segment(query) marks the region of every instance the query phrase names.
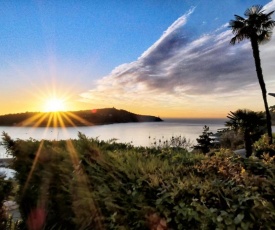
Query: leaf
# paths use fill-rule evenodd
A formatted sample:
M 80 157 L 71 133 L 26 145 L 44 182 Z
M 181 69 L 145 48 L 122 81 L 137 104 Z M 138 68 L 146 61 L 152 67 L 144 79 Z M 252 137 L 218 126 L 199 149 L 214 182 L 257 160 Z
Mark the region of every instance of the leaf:
M 235 230 L 236 229 L 234 225 L 229 225 L 231 226 L 227 226 L 227 230 Z
M 217 211 L 217 209 L 215 208 L 211 208 L 208 210 L 212 213 L 218 212 Z
M 179 205 L 181 208 L 184 208 L 185 206 L 186 205 L 182 202 L 180 202 Z
M 226 218 L 225 221 L 226 226 L 227 225 L 231 225 L 233 222 L 231 218 Z
M 242 219 L 243 221 L 244 216 L 245 215 L 241 213 L 239 214 L 235 217 L 234 222 L 236 225 L 240 223 L 241 223 Z
M 222 216 L 218 216 L 217 219 L 218 222 L 222 222 L 223 220 Z
M 162 203 L 162 199 L 160 198 L 156 200 L 156 205 L 160 205 Z
M 227 216 L 229 214 L 227 212 L 222 210 L 221 212 L 221 216 Z
M 241 225 L 242 229 L 249 229 L 250 226 L 251 228 L 249 221 L 248 223 L 242 222 Z

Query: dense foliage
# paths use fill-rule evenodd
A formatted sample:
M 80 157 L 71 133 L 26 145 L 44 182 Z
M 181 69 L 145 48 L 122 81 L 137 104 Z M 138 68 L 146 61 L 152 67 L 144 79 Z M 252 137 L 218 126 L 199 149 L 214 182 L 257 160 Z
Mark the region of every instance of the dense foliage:
M 5 175 L 0 175 L 0 229 L 5 229 L 6 226 L 10 226 L 9 223 L 10 223 L 9 218 L 6 213 L 6 210 L 4 205 L 4 201 L 5 201 L 8 199 L 12 192 L 13 186 L 12 187 L 12 182 L 11 180 L 7 180 L 5 179 Z
M 246 150 L 246 156 L 248 157 L 252 155 L 253 150 L 252 146 L 254 142 L 258 140 L 266 131 L 265 122 L 266 124 L 265 118 L 262 112 L 256 112 L 246 109 L 240 109 L 238 110 L 232 113 L 232 111 L 228 114 L 229 115 L 226 117 L 230 119 L 225 123 L 225 126 L 229 128 L 229 129 L 241 134 L 243 136 L 244 146 Z
M 150 148 L 135 148 L 130 145 L 104 142 L 88 138 L 80 133 L 78 140 L 60 141 L 12 140 L 6 133 L 3 137 L 3 143 L 14 158 L 12 166 L 17 172 L 15 176 L 18 186 L 16 197 L 23 220 L 17 229 L 164 229 L 275 229 L 275 185 L 274 181 L 275 169 L 274 159 L 267 156 L 263 159 L 253 158 L 243 159 L 226 150 L 221 149 L 211 156 L 192 153 L 183 148 L 166 147 Z M 258 143 L 259 148 L 264 144 Z

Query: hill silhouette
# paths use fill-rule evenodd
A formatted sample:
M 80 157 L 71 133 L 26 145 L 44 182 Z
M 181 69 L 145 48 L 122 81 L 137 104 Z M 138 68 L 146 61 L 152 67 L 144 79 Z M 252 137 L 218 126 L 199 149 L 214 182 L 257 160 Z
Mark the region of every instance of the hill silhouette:
M 110 124 L 118 123 L 141 122 L 156 122 L 163 121 L 158 117 L 147 115 L 141 115 L 132 113 L 125 110 L 120 110 L 113 108 L 105 108 L 103 109 L 83 110 L 79 111 L 63 112 L 30 112 L 13 114 L 1 115 L 0 118 L 0 126 L 24 126 L 47 127 L 61 127 L 84 126 L 88 126 Z

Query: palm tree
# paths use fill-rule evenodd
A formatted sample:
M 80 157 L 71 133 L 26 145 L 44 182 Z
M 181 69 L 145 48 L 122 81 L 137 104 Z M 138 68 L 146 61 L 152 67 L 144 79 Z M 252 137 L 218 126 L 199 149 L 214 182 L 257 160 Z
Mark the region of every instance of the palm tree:
M 271 118 L 269 111 L 268 106 L 266 95 L 266 89 L 264 80 L 261 66 L 261 62 L 259 52 L 259 45 L 266 42 L 270 40 L 272 34 L 272 30 L 275 25 L 275 21 L 270 16 L 275 12 L 273 11 L 269 13 L 265 14 L 262 5 L 256 5 L 247 9 L 244 14 L 247 18 L 242 17 L 234 14 L 235 20 L 230 20 L 229 26 L 232 30 L 232 31 L 235 36 L 231 39 L 230 43 L 234 45 L 237 42 L 243 41 L 245 39 L 249 39 L 251 43 L 256 69 L 258 79 L 262 92 L 266 115 L 266 122 L 270 145 L 272 143 L 272 139 Z
M 262 113 L 260 113 L 245 109 L 240 109 L 238 110 L 232 113 L 232 111 L 228 114 L 227 118 L 230 120 L 226 122 L 225 125 L 227 127 L 231 130 L 241 133 L 243 135 L 243 139 L 246 151 L 246 156 L 248 157 L 252 155 L 252 144 L 260 138 L 262 134 L 266 133 L 265 124 L 266 122 L 264 117 Z

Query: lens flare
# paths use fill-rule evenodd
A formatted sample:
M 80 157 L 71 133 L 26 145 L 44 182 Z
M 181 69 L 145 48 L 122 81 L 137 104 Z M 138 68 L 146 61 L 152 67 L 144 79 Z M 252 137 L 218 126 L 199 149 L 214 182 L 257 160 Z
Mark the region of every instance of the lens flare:
M 64 111 L 65 109 L 65 105 L 64 100 L 56 98 L 50 98 L 52 99 L 48 99 L 45 104 L 44 109 L 45 112 L 55 112 Z

